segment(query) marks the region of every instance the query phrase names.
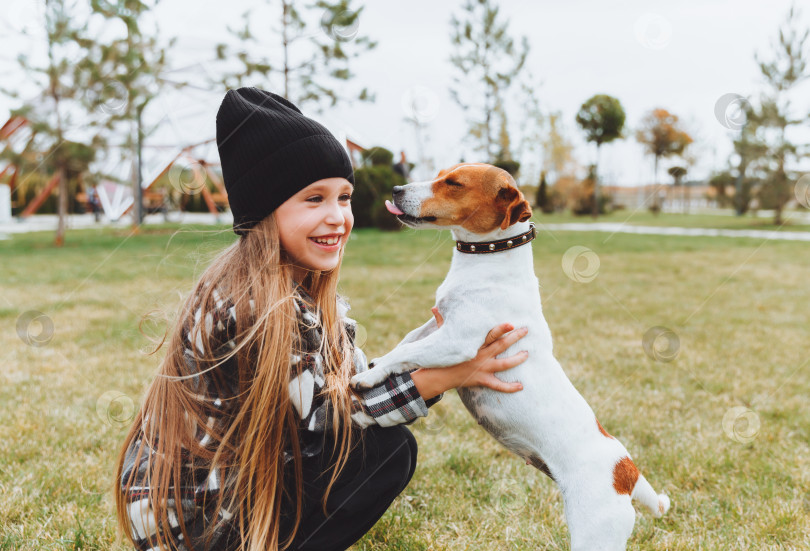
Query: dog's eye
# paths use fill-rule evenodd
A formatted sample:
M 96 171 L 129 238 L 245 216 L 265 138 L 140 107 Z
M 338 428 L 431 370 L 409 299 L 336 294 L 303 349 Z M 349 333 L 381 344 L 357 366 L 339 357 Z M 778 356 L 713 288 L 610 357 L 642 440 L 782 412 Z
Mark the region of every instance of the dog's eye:
M 445 183 L 450 186 L 459 187 L 463 187 L 462 184 L 459 183 L 452 180 L 446 180 Z

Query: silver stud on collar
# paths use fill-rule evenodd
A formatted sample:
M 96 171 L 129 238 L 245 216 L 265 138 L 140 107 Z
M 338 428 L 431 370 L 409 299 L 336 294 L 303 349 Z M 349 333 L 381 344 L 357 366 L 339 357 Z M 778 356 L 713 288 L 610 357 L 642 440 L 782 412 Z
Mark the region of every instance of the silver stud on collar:
M 470 251 L 475 251 L 475 246 L 473 245 L 471 245 L 470 249 L 472 250 Z
M 495 249 L 495 245 L 494 243 L 490 243 L 489 248 L 490 250 L 494 250 Z
M 522 241 L 525 242 L 527 237 L 525 235 L 522 237 Z
M 510 247 L 512 247 L 513 243 L 512 239 L 507 241 L 507 246 Z

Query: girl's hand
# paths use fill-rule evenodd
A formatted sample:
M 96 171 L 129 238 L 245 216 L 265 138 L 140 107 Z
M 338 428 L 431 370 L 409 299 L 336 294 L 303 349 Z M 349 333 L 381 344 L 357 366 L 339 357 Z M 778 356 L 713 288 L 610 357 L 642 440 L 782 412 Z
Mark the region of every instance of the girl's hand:
M 516 392 L 523 389 L 521 382 L 507 383 L 495 377 L 494 373 L 507 370 L 525 361 L 529 352 L 523 351 L 509 357 L 497 359 L 497 355 L 503 352 L 529 332 L 526 327 L 515 330 L 513 325 L 506 322 L 493 328 L 486 337 L 476 356 L 470 360 L 450 367 L 434 369 L 420 369 L 410 373 L 417 389 L 425 400 L 453 388 L 482 386 L 504 392 Z M 432 311 L 439 327 L 443 324 L 443 319 L 435 306 Z

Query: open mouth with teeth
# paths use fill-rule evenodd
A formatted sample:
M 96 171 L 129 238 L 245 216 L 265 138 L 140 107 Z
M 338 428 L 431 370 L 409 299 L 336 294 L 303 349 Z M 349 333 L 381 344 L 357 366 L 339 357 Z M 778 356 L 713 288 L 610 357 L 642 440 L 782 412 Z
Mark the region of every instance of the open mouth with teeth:
M 398 219 L 404 223 L 432 222 L 436 220 L 436 216 L 417 217 L 407 214 L 400 210 L 393 202 L 386 200 L 385 205 L 388 211 L 397 216 Z
M 309 237 L 309 240 L 313 242 L 319 249 L 329 252 L 333 252 L 339 250 L 341 246 L 342 235 L 329 235 L 331 236 L 313 237 Z

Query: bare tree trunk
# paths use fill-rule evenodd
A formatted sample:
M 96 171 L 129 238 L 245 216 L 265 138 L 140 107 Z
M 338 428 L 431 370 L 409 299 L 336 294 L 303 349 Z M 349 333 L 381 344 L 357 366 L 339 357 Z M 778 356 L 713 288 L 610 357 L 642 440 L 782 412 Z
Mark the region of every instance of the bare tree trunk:
M 292 101 L 289 95 L 289 75 L 288 50 L 288 45 L 289 43 L 287 34 L 289 6 L 288 2 L 285 0 L 282 3 L 283 7 L 282 30 L 283 51 L 284 57 L 284 97 L 287 99 Z
M 683 182 L 682 187 L 684 191 L 684 210 L 685 214 L 689 214 L 690 193 L 689 186 L 684 183 Z
M 58 247 L 63 246 L 65 237 L 67 209 L 68 195 L 68 190 L 66 172 L 63 164 L 59 168 L 59 178 L 58 191 L 59 195 L 58 204 L 58 226 L 54 244 Z
M 599 212 L 599 201 L 600 197 L 599 182 L 599 177 L 598 168 L 600 157 L 600 145 L 601 144 L 597 143 L 597 155 L 596 162 L 594 168 L 594 189 L 592 211 L 592 216 L 595 220 L 598 216 Z
M 653 202 L 653 213 L 657 216 L 662 208 L 662 206 L 659 202 L 658 175 L 658 169 L 659 157 L 657 154 L 654 158 L 654 174 L 653 195 L 654 193 Z
M 489 88 L 486 95 L 486 103 L 485 107 L 486 111 L 486 120 L 485 124 L 486 140 L 486 150 L 487 158 L 486 162 L 492 162 L 494 158 L 492 151 L 492 142 L 490 129 L 491 119 L 491 104 L 490 100 L 491 96 Z

